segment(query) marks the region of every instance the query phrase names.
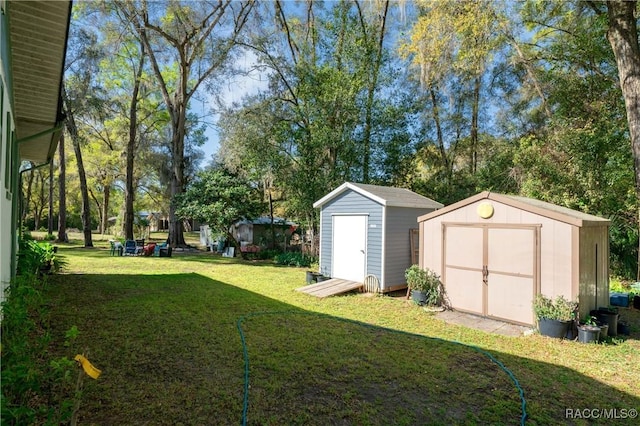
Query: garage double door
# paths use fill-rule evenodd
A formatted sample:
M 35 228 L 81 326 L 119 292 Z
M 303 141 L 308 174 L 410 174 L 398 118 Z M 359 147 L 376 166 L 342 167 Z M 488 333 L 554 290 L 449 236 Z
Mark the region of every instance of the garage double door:
M 532 226 L 444 224 L 443 241 L 443 281 L 451 306 L 456 309 L 512 322 L 529 325 L 534 323 L 534 316 L 532 310 L 532 301 L 537 291 L 539 255 L 539 227 Z

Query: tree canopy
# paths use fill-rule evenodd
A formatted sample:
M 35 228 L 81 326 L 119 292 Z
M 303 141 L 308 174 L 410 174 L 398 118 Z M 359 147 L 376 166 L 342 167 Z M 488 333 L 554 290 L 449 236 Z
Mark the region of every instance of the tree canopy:
M 242 220 L 255 218 L 264 213 L 265 205 L 263 201 L 261 191 L 248 181 L 229 171 L 218 167 L 199 172 L 186 191 L 175 198 L 177 216 L 186 219 L 194 219 L 204 224 L 209 225 L 216 234 L 223 235 L 236 246 L 240 247 L 230 230 L 231 226 Z
M 347 180 L 405 187 L 447 204 L 484 190 L 524 195 L 610 218 L 613 272 L 631 278 L 637 277 L 640 209 L 639 68 L 637 2 L 526 1 L 391 2 L 384 0 L 265 2 L 216 1 L 106 2 L 75 3 L 69 54 L 65 85 L 75 124 L 74 155 L 66 155 L 66 217 L 72 227 L 96 226 L 105 231 L 117 216 L 116 229 L 127 234 L 132 212 L 144 210 L 162 212 L 171 217 L 173 244 L 181 244 L 181 216 L 199 217 L 212 206 L 190 204 L 177 215 L 172 200 L 206 181 L 235 188 L 241 181 L 257 199 L 271 202 L 255 215 L 272 212 L 294 219 L 314 233 L 319 219 L 312 203 Z M 44 170 L 33 171 L 24 181 L 26 223 L 40 225 L 42 216 L 58 205 L 46 206 L 49 181 Z M 213 161 L 223 165 L 196 177 L 202 155 L 198 150 L 207 134 L 196 100 L 216 113 L 219 148 Z M 265 81 L 260 90 L 248 93 L 232 104 L 219 103 L 222 87 L 237 89 L 232 82 L 258 76 Z M 248 68 L 239 67 L 238 58 L 252 58 Z M 235 179 L 226 182 L 220 172 Z

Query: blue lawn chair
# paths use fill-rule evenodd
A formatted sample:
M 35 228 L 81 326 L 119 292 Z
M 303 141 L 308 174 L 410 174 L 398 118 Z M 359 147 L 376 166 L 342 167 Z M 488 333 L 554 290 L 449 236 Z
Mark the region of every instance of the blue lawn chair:
M 126 240 L 125 243 L 124 248 L 125 246 L 124 253 L 126 255 L 135 255 L 137 252 L 136 241 L 132 240 Z

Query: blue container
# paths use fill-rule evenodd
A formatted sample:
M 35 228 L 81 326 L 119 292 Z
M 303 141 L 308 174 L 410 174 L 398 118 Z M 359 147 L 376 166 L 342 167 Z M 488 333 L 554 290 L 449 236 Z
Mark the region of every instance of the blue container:
M 610 305 L 624 307 L 628 307 L 629 305 L 629 295 L 625 293 L 610 293 Z

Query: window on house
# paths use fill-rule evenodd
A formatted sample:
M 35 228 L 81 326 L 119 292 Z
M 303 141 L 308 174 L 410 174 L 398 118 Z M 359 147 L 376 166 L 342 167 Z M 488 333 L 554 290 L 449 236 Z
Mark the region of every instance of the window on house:
M 10 193 L 10 179 L 11 175 L 10 171 L 11 165 L 11 138 L 12 134 L 11 129 L 11 114 L 9 111 L 6 113 L 5 140 L 6 151 L 5 160 L 5 174 L 4 178 L 5 188 L 7 191 L 7 196 L 9 199 Z

